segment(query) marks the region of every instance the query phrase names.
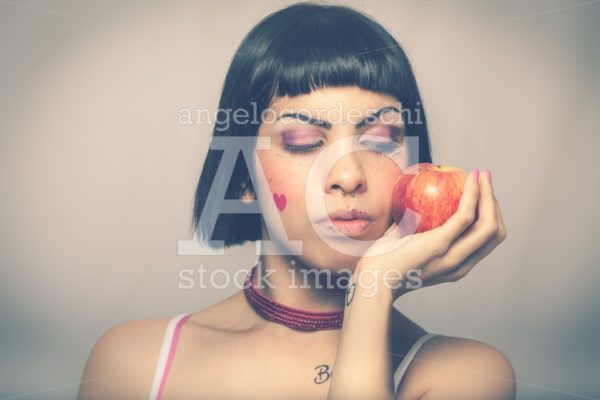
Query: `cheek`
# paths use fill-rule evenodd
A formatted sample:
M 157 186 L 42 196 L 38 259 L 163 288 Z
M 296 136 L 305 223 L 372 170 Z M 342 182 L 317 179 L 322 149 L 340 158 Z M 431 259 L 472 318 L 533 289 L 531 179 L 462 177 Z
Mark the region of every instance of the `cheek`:
M 290 158 L 275 154 L 276 155 L 265 155 L 260 157 L 268 186 L 267 190 L 260 191 L 265 194 L 265 201 L 267 201 L 266 196 L 270 196 L 277 206 L 280 212 L 284 212 L 289 209 L 293 209 L 297 210 L 304 206 L 305 172 L 301 164 L 297 163 L 292 163 Z
M 391 198 L 394 187 L 398 179 L 402 174 L 401 168 L 393 161 L 387 158 L 380 158 L 377 160 L 371 165 L 369 180 L 369 186 L 373 191 L 377 192 L 377 196 L 383 198 Z
M 405 165 L 404 164 L 404 159 L 401 157 L 395 156 L 397 157 L 392 158 L 383 155 L 379 155 L 375 157 L 374 163 L 376 164 L 376 168 L 380 171 L 390 179 L 397 178 L 402 172 L 401 166 Z

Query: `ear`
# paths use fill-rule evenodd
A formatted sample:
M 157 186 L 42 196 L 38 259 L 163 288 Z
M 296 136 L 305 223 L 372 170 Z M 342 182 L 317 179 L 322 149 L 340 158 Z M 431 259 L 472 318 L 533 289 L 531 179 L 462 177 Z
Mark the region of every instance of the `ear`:
M 240 195 L 240 200 L 245 201 L 251 201 L 256 199 L 256 196 L 251 186 L 248 182 L 243 182 L 241 186 Z

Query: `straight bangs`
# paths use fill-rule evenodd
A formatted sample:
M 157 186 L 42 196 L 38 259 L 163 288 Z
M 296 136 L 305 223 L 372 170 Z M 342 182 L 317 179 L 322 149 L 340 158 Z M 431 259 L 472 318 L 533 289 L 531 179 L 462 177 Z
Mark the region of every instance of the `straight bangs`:
M 257 137 L 261 118 L 252 118 L 252 123 L 237 123 L 228 117 L 231 111 L 244 111 L 246 115 L 261 116 L 276 98 L 287 96 L 292 97 L 329 87 L 355 86 L 369 91 L 392 95 L 400 101 L 401 113 L 406 126 L 405 136 L 416 136 L 419 140 L 418 152 L 408 156 L 422 162 L 432 162 L 426 118 L 417 84 L 408 59 L 399 44 L 387 30 L 369 16 L 345 6 L 300 2 L 268 15 L 252 28 L 242 41 L 232 60 L 223 85 L 213 136 Z M 237 214 L 221 213 L 220 200 L 208 201 L 209 194 L 214 187 L 226 188 L 225 199 L 239 199 L 244 186 L 253 191 L 250 171 L 254 170 L 253 159 L 246 160 L 239 154 L 231 176 L 222 176 L 218 171 L 223 151 L 209 148 L 198 183 L 195 195 L 192 225 L 202 243 L 222 239 L 224 247 L 260 240 L 265 229 L 261 214 Z M 205 213 L 218 216 L 215 227 L 200 222 L 200 217 Z
M 251 92 L 260 94 L 263 101 L 277 97 L 307 94 L 318 88 L 348 86 L 357 86 L 363 89 L 381 93 L 391 94 L 399 99 L 403 109 L 413 110 L 421 105 L 413 73 L 405 54 L 396 40 L 386 31 L 368 17 L 349 9 L 331 9 L 319 7 L 319 13 L 306 8 L 305 13 L 289 13 L 296 18 L 291 18 L 283 12 L 277 15 L 281 22 L 278 35 L 262 48 L 260 60 L 252 76 L 250 87 Z

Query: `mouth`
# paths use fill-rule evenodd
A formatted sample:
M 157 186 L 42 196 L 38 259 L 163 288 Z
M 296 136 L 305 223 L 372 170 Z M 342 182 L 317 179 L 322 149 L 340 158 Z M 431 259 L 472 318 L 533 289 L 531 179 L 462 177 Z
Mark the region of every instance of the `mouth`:
M 341 210 L 330 214 L 327 216 L 317 220 L 316 225 L 326 232 L 335 236 L 345 236 L 353 238 L 359 238 L 364 236 L 372 227 L 374 223 L 375 218 L 366 212 L 366 211 L 355 209 L 348 211 Z

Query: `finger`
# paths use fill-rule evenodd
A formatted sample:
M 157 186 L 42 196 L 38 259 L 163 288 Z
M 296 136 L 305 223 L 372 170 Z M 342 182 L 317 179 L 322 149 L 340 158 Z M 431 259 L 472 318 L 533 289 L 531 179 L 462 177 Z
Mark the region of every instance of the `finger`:
M 477 219 L 449 248 L 446 254 L 443 255 L 439 262 L 439 269 L 444 270 L 449 273 L 460 267 L 463 262 L 472 254 L 487 244 L 488 242 L 497 240 L 498 226 L 496 202 L 494 198 L 490 180 L 488 173 L 483 173 L 480 178 L 480 194 L 477 205 L 478 215 Z
M 494 191 L 489 170 L 486 174 L 489 181 L 491 191 L 493 200 L 494 200 L 496 216 L 496 220 L 498 224 L 498 229 L 497 236 L 501 242 L 505 238 L 507 234 L 507 230 L 503 219 L 500 207 L 494 193 Z
M 507 234 L 507 229 L 505 225 L 499 205 L 494 195 L 494 201 L 496 205 L 497 216 L 498 226 L 499 224 L 498 231 L 498 236 L 501 241 L 502 241 L 506 238 Z
M 449 279 L 446 281 L 454 282 L 464 277 L 484 258 L 488 255 L 500 244 L 501 240 L 496 239 L 491 241 L 487 243 L 481 248 L 471 255 L 465 259 L 460 267 L 447 277 Z
M 445 282 L 453 282 L 462 278 L 468 274 L 476 264 L 484 258 L 506 238 L 506 229 L 502 217 L 500 208 L 495 197 L 494 198 L 496 217 L 499 225 L 498 232 L 495 239 L 487 243 L 480 249 L 465 259 L 460 267 L 456 269 L 453 273 L 447 276 Z M 443 280 L 439 279 L 438 282 Z M 434 284 L 435 280 L 431 283 Z
M 494 191 L 491 178 L 491 173 L 492 172 L 488 171 L 488 176 L 490 184 L 490 187 L 492 191 L 492 196 L 494 200 L 496 213 L 496 219 L 498 223 L 498 236 L 501 241 L 506 237 L 507 233 L 507 231 L 498 202 L 494 194 Z
M 475 221 L 477 209 L 477 204 L 479 200 L 479 171 L 475 170 L 470 173 L 467 178 L 463 189 L 463 193 L 456 212 L 441 226 L 432 230 L 441 236 L 440 242 L 447 244 L 446 252 L 451 243 L 471 225 Z
M 491 241 L 465 259 L 459 268 L 449 274 L 438 274 L 428 280 L 424 286 L 433 285 L 446 282 L 455 282 L 465 277 L 473 268 L 477 264 L 498 246 L 499 242 L 495 241 Z

